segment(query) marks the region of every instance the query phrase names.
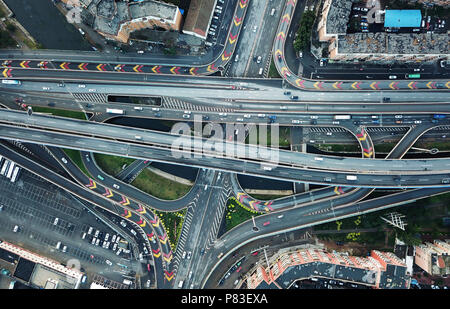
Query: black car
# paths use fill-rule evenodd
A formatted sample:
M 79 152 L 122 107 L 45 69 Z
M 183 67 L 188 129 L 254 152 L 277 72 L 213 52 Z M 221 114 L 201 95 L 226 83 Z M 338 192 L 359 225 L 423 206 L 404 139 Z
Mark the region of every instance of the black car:
M 51 106 L 51 107 L 55 106 L 55 103 L 51 102 L 47 104 L 49 105 L 47 106 Z

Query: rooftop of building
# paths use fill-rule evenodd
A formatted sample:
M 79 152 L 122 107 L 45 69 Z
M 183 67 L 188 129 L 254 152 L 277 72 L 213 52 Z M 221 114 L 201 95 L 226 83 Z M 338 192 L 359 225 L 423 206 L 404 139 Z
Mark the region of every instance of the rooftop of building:
M 409 278 L 406 273 L 406 265 L 397 257 L 391 253 L 372 251 L 373 256 L 363 257 L 348 256 L 347 254 L 338 252 L 328 253 L 320 249 L 307 249 L 283 254 L 277 257 L 277 262 L 273 263 L 267 274 L 264 269 L 258 268 L 249 278 L 246 285 L 250 288 L 287 288 L 297 280 L 315 277 L 323 277 L 338 280 L 342 280 L 372 286 L 377 286 L 377 284 L 386 288 L 405 288 L 408 286 Z M 387 263 L 385 269 L 378 259 Z M 377 283 L 377 276 L 380 271 L 382 275 Z M 273 282 L 270 278 L 274 278 Z
M 386 10 L 385 14 L 385 18 L 384 27 L 393 27 L 397 28 L 406 27 L 420 27 L 422 18 L 421 11 L 419 10 Z
M 178 9 L 177 7 L 173 5 L 151 0 L 146 0 L 138 3 L 116 2 L 113 0 L 91 0 L 87 6 L 87 9 L 94 19 L 92 23 L 94 29 L 103 33 L 112 35 L 116 35 L 120 28 L 121 24 L 132 20 L 144 18 L 157 18 L 167 20 L 174 20 Z M 84 14 L 88 17 L 88 14 Z
M 184 23 L 183 30 L 187 31 L 194 32 L 202 36 L 206 36 L 210 20 L 211 20 L 215 3 L 215 1 L 207 0 L 191 0 L 187 16 Z
M 357 33 L 338 36 L 338 52 L 344 54 L 348 53 L 353 54 L 359 53 L 364 54 L 449 54 L 449 37 L 447 33 L 443 34 L 421 33 L 417 34 L 409 33 L 389 33 L 379 32 L 377 33 Z
M 327 22 L 326 30 L 327 34 L 345 34 L 347 30 L 347 26 L 353 3 L 358 2 L 357 0 L 332 0 L 328 13 L 327 18 Z
M 136 3 L 130 3 L 129 8 L 130 15 L 131 19 L 135 19 L 142 18 L 150 16 L 164 19 L 169 20 L 173 20 L 176 15 L 178 8 L 173 5 L 161 2 L 150 0 L 140 2 Z

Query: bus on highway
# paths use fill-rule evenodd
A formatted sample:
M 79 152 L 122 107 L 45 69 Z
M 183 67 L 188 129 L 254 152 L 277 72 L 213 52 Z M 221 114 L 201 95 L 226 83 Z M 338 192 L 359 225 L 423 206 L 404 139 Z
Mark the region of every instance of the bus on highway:
M 337 120 L 346 120 L 351 119 L 351 115 L 334 115 L 334 119 Z
M 7 79 L 3 79 L 2 82 L 4 84 L 20 85 L 21 85 L 21 81 L 17 80 Z
M 120 109 L 113 109 L 107 108 L 106 111 L 107 113 L 116 114 L 124 114 L 124 111 Z
M 420 74 L 405 74 L 406 79 L 407 78 L 411 78 L 416 79 L 420 78 Z

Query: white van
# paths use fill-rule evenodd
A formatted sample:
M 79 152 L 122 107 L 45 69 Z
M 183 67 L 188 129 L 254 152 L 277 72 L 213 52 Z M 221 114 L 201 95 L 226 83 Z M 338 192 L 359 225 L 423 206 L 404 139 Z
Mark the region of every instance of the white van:
M 270 15 L 273 16 L 276 10 L 274 9 L 276 8 L 272 8 Z
M 262 75 L 263 71 L 263 68 L 260 68 L 258 74 L 261 75 Z
M 182 288 L 183 286 L 184 281 L 182 280 L 181 280 L 178 285 L 178 288 Z

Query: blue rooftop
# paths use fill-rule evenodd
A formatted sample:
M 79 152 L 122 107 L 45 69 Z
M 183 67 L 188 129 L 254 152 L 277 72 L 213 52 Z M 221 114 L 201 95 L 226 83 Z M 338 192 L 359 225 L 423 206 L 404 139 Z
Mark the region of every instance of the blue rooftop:
M 393 27 L 398 28 L 405 27 L 415 27 L 419 28 L 421 24 L 422 16 L 420 10 L 386 10 L 384 28 Z

